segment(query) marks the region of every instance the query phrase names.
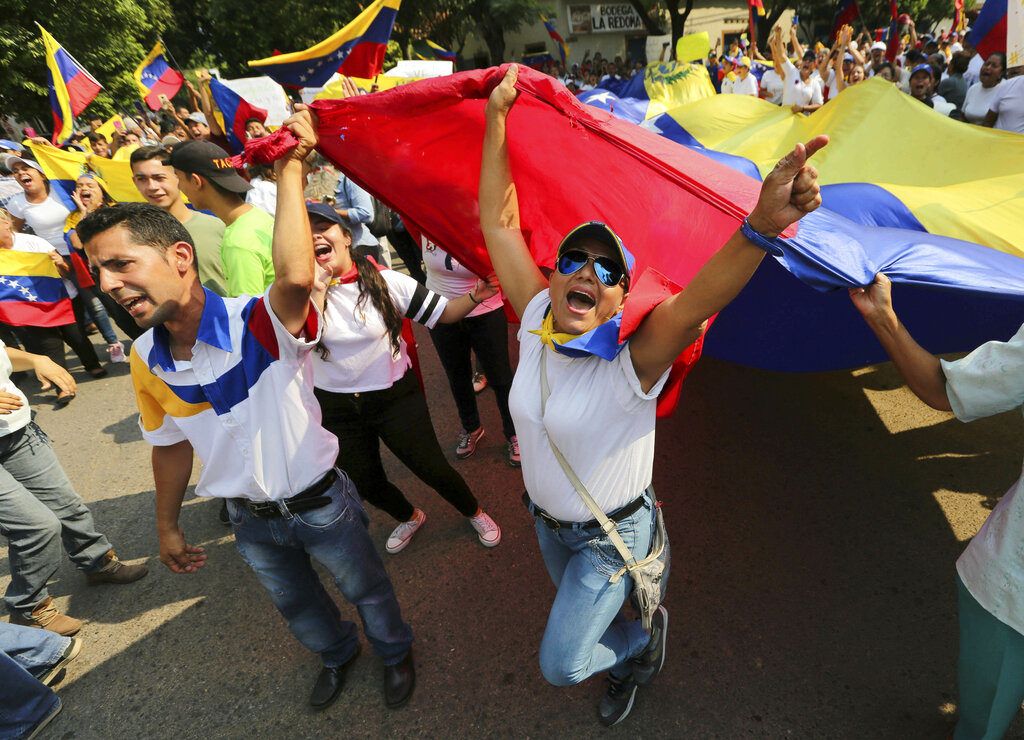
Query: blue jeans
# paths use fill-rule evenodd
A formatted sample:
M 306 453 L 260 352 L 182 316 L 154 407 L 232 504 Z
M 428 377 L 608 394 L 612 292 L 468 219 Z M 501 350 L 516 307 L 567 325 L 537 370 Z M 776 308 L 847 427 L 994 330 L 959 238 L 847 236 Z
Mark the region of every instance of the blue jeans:
M 554 530 L 537 517 L 535 524 L 539 545 L 548 571 L 557 589 L 540 648 L 540 666 L 546 680 L 557 686 L 574 685 L 604 670 L 623 678 L 628 672 L 627 660 L 640 654 L 648 644 L 651 635 L 644 631 L 639 620 L 629 620 L 620 612 L 632 589 L 632 579 L 625 575 L 614 585 L 608 579 L 625 564 L 610 540 L 598 526 L 585 527 L 580 523 Z M 618 533 L 638 560 L 649 552 L 656 522 L 652 489 L 647 489 L 643 506 L 617 524 Z
M 4 597 L 8 610 L 27 616 L 48 597 L 46 585 L 58 568 L 63 557 L 62 548 L 80 569 L 88 571 L 101 566 L 103 557 L 113 548 L 106 537 L 97 531 L 91 513 L 70 483 L 44 432 L 33 422 L 23 429 L 0 438 L 0 533 L 8 540 L 12 579 Z
M 0 622 L 0 684 L 3 688 L 3 698 L 0 702 L 0 738 L 19 737 L 27 734 L 35 725 L 56 708 L 60 701 L 54 692 L 36 678 L 59 661 L 72 639 L 45 630 L 14 625 Z
M 308 649 L 320 655 L 325 667 L 335 667 L 348 661 L 358 649 L 358 631 L 352 622 L 342 620 L 338 608 L 323 586 L 311 563 L 312 557 L 327 568 L 344 597 L 357 608 L 368 640 L 386 665 L 395 665 L 405 657 L 412 644 L 412 629 L 404 622 L 389 577 L 366 529 L 369 521 L 351 480 L 339 470 L 338 479 L 327 493 L 332 501 L 323 507 L 275 518 L 257 518 L 243 505 L 229 499 L 228 507 L 239 553 L 254 571 L 296 638 Z

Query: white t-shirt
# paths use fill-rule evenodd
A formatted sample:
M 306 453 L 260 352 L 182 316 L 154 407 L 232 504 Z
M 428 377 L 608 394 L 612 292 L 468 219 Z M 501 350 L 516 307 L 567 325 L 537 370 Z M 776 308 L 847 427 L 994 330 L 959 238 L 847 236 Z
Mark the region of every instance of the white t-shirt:
M 774 69 L 766 70 L 761 79 L 761 89 L 765 94 L 764 99 L 774 104 L 781 105 L 785 85 L 784 81 Z
M 514 420 L 520 446 L 524 484 L 532 501 L 552 516 L 563 521 L 585 522 L 594 518 L 559 465 L 547 440 L 549 434 L 605 514 L 625 505 L 641 494 L 652 482 L 655 435 L 656 399 L 668 376 L 667 370 L 650 391 L 645 394 L 634 369 L 628 344 L 612 362 L 596 356 L 571 358 L 545 348 L 539 337 L 529 331 L 539 329 L 551 300 L 546 289 L 532 299 L 525 310 L 519 332 L 520 356 L 508 404 Z M 540 352 L 547 352 L 547 370 L 551 394 L 541 419 Z
M 13 369 L 11 361 L 7 353 L 5 344 L 0 339 L 0 390 L 16 395 L 22 400 L 22 406 L 8 414 L 0 414 L 0 437 L 6 436 L 23 428 L 31 422 L 31 410 L 26 396 L 10 379 Z
M 16 218 L 24 220 L 36 235 L 46 241 L 63 256 L 69 256 L 69 248 L 64 238 L 64 230 L 67 219 L 71 212 L 57 197 L 52 190 L 46 199 L 40 203 L 29 203 L 24 192 L 14 195 L 5 207 Z
M 963 77 L 972 85 L 980 81 L 980 73 L 985 61 L 981 55 L 976 52 L 973 57 L 969 60 L 968 68 Z
M 327 291 L 324 313 L 324 328 L 320 342 L 329 350 L 326 361 L 318 352 L 313 352 L 314 385 L 320 389 L 338 393 L 354 393 L 386 389 L 402 378 L 411 364 L 404 340 L 400 340 L 400 352 L 394 354 L 383 319 L 369 297 L 357 308 L 359 289 L 357 282 L 332 285 Z M 447 304 L 447 299 L 421 285 L 412 278 L 392 270 L 384 270 L 380 273 L 386 282 L 392 299 L 401 314 L 430 328 L 436 324 Z
M 1024 492 L 1024 478 L 1019 478 L 1001 499 L 977 534 L 971 541 L 957 562 L 957 570 L 966 587 L 978 602 L 995 617 L 1019 632 L 1024 634 Z M 1024 403 L 1024 326 L 1007 342 L 990 341 L 956 362 L 942 361 L 942 368 L 946 378 L 946 392 L 956 417 L 965 422 L 1020 408 Z
M 999 114 L 994 127 L 1001 130 L 1019 133 L 1024 133 L 1024 76 L 1019 76 L 1002 81 L 998 87 L 999 92 L 993 101 L 991 109 Z
M 730 79 L 728 75 L 727 75 L 722 78 L 721 83 L 721 94 L 731 94 L 735 83 L 735 79 Z
M 820 77 L 811 77 L 805 82 L 801 79 L 799 71 L 788 58 L 784 62 L 785 76 L 782 106 L 802 105 L 819 105 L 823 103 L 823 97 Z
M 758 96 L 758 83 L 756 77 L 752 74 L 748 73 L 745 79 L 738 76 L 732 86 L 731 94 Z
M 966 94 L 962 112 L 966 120 L 972 123 L 980 124 L 992 107 L 997 92 L 1002 84 L 1002 80 L 996 85 L 987 89 L 979 82 L 972 85 L 968 90 Z
M 448 253 L 423 236 L 421 236 L 421 244 L 426 277 L 426 287 L 450 300 L 457 298 L 473 290 L 478 279 L 476 275 L 463 266 Z M 502 308 L 503 300 L 500 292 L 473 308 L 467 317 L 471 317 L 484 314 Z
M 51 244 L 37 236 L 21 233 L 15 233 L 13 243 L 12 249 L 19 251 L 34 253 L 43 253 L 47 254 L 55 250 Z M 62 281 L 67 291 L 70 298 L 75 298 L 78 294 L 77 288 L 73 282 L 62 277 Z
M 276 212 L 277 183 L 268 181 L 260 177 L 256 177 L 249 181 L 253 188 L 246 192 L 246 202 L 259 208 L 274 216 Z

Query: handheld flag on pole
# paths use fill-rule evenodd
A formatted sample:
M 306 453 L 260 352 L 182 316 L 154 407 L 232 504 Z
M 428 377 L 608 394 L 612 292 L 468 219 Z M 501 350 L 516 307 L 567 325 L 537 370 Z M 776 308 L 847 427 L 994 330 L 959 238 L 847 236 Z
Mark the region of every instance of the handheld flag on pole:
M 1008 5 L 1007 0 L 988 0 L 982 8 L 970 31 L 970 39 L 980 55 L 984 58 L 995 52 L 1005 52 L 1007 48 L 1007 26 Z
M 54 327 L 74 323 L 75 319 L 68 294 L 56 267 L 48 254 L 23 252 L 7 249 L 0 252 L 0 321 L 11 326 Z
M 757 15 L 762 17 L 766 15 L 765 9 L 763 5 L 763 0 L 748 0 L 748 4 L 750 9 L 756 12 Z
M 216 78 L 211 78 L 210 83 L 210 90 L 213 98 L 223 117 L 223 128 L 234 153 L 241 153 L 244 149 L 244 143 L 247 138 L 245 130 L 246 122 L 254 118 L 264 123 L 268 115 L 266 110 L 250 104 L 229 87 Z
M 336 71 L 349 77 L 372 78 L 383 71 L 384 56 L 401 0 L 376 0 L 369 5 L 351 22 L 329 38 L 306 50 L 250 61 L 249 65 L 283 85 L 294 88 L 324 86 Z
M 161 106 L 159 98 L 161 94 L 169 98 L 173 97 L 180 89 L 184 81 L 183 75 L 169 64 L 165 56 L 165 52 L 161 43 L 157 42 L 153 48 L 136 68 L 134 78 L 144 100 L 151 110 L 159 110 Z
M 890 0 L 890 7 L 891 19 L 888 34 L 885 57 L 890 63 L 894 63 L 899 53 L 900 47 L 899 20 L 899 13 L 897 0 Z
M 569 52 L 569 47 L 567 43 L 557 30 L 553 22 L 551 21 L 542 14 L 540 17 L 550 37 L 555 41 L 558 46 L 562 64 L 565 65 Z
M 428 39 L 415 40 L 412 44 L 412 51 L 415 58 L 423 60 L 438 60 L 455 62 L 458 54 L 443 47 Z
M 64 142 L 74 133 L 74 117 L 81 113 L 103 88 L 38 22 L 44 45 L 49 81 L 49 99 L 54 122 L 52 141 L 56 146 Z
M 838 4 L 834 18 L 831 36 L 833 40 L 837 38 L 840 30 L 845 25 L 853 25 L 853 23 L 861 14 L 856 0 L 840 0 Z

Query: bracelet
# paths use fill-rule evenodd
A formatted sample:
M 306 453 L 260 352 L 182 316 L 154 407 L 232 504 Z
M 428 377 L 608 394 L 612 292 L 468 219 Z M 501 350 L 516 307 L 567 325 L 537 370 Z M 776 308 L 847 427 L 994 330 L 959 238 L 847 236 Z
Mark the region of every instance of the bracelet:
M 480 300 L 477 300 L 474 295 L 472 290 L 466 294 L 475 305 L 479 305 L 484 301 Z
M 741 234 L 752 243 L 766 252 L 774 256 L 783 256 L 783 251 L 779 245 L 777 238 L 771 238 L 764 235 L 754 229 L 750 224 L 748 218 L 744 218 L 740 228 Z

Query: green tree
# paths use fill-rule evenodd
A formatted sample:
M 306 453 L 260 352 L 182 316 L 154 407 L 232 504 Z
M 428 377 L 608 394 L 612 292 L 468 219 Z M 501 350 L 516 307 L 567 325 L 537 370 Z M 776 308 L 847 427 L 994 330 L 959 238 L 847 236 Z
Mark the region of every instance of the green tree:
M 47 95 L 47 73 L 43 44 L 34 20 L 40 22 L 69 53 L 74 56 L 105 88 L 87 110 L 86 115 L 109 115 L 118 110 L 129 109 L 138 96 L 133 77 L 134 69 L 172 18 L 163 0 L 93 0 L 71 6 L 51 0 L 7 0 L 5 10 L 0 19 L 0 67 L 3 71 L 3 83 L 0 87 L 0 110 L 27 119 L 52 120 Z

